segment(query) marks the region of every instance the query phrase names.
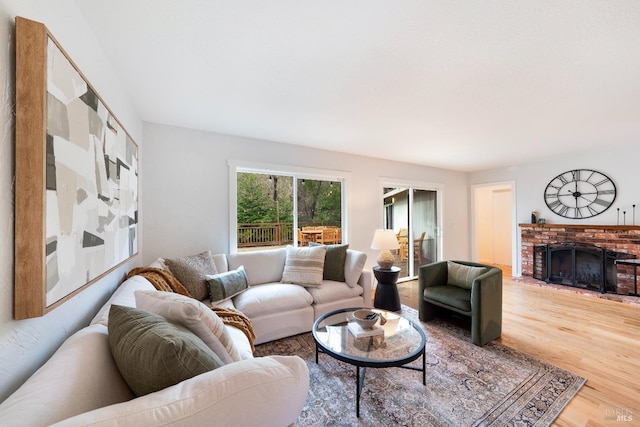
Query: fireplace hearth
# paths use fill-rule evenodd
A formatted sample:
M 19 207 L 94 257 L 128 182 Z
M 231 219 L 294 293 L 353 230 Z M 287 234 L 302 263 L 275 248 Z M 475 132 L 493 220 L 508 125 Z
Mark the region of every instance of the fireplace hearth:
M 635 255 L 615 251 L 584 243 L 574 242 L 560 242 L 534 246 L 534 278 L 547 282 L 605 293 L 618 293 L 616 260 L 635 258 Z

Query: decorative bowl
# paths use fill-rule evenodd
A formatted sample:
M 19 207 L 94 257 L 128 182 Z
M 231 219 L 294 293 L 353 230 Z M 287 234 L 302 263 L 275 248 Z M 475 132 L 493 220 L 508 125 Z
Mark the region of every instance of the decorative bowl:
M 371 329 L 377 321 L 379 317 L 379 314 L 369 309 L 359 309 L 354 312 L 353 315 L 354 320 L 364 329 Z

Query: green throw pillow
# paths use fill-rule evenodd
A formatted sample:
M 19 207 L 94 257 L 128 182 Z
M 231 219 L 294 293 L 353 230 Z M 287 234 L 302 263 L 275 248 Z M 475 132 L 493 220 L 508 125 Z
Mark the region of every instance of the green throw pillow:
M 216 304 L 233 297 L 243 292 L 248 289 L 248 282 L 245 270 L 242 265 L 235 270 L 214 275 L 207 275 L 206 277 L 208 284 L 211 303 Z
M 451 285 L 471 290 L 473 281 L 478 277 L 489 270 L 485 267 L 469 266 L 449 261 L 447 262 L 448 272 L 448 284 Z
M 108 324 L 108 342 L 118 370 L 135 395 L 140 396 L 160 390 L 190 378 L 217 368 L 223 365 L 220 359 L 201 339 L 184 327 L 168 322 L 164 317 L 135 308 L 116 305 L 111 305 Z
M 333 245 L 326 245 L 326 252 L 323 273 L 323 280 L 329 280 L 341 282 L 345 282 L 345 266 L 348 244 L 337 244 Z M 311 242 L 310 241 L 309 246 L 315 246 L 320 245 L 319 243 Z

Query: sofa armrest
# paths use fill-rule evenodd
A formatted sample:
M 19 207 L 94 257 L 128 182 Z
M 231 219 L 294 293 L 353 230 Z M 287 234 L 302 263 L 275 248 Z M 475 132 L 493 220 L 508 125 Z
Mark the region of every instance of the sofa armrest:
M 365 307 L 372 307 L 372 275 L 371 271 L 367 270 L 363 270 L 361 275 L 357 283 L 363 288 L 363 298 Z
M 307 398 L 309 386 L 309 374 L 307 364 L 298 356 L 267 356 L 235 362 L 159 391 L 126 402 L 97 409 L 68 419 L 56 424 L 55 427 L 82 426 L 107 426 L 122 425 L 151 426 L 170 425 L 175 426 L 218 425 L 267 426 L 281 427 L 295 423 Z

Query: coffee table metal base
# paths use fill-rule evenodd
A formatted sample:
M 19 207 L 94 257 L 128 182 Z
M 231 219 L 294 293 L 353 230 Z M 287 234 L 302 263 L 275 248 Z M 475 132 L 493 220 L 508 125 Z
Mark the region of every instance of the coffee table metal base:
M 360 398 L 366 374 L 367 366 L 362 366 L 353 362 L 347 362 L 356 366 L 356 414 L 359 419 L 360 413 Z M 387 365 L 383 367 L 396 367 L 413 370 L 420 371 L 422 372 L 422 382 L 426 387 L 426 371 L 425 348 L 423 345 L 421 353 L 418 357 L 422 356 L 422 367 L 410 366 L 405 364 L 401 365 Z M 322 350 L 322 349 L 316 342 L 316 364 L 319 364 L 319 353 L 323 353 L 330 354 Z M 369 346 L 373 344 L 373 338 L 370 338 Z

